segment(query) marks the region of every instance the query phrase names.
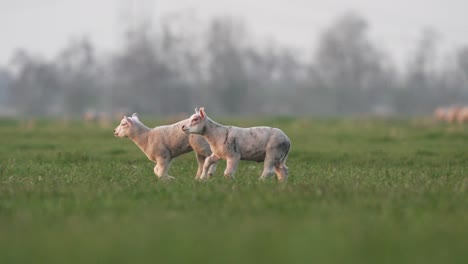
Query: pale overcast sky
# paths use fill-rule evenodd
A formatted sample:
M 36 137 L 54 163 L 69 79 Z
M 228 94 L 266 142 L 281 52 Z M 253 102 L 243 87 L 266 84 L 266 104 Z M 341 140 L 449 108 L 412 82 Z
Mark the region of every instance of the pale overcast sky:
M 153 21 L 158 21 L 161 17 L 180 12 L 194 12 L 199 19 L 207 21 L 214 16 L 228 15 L 243 19 L 255 38 L 262 40 L 269 38 L 279 43 L 309 52 L 313 50 L 320 32 L 344 13 L 351 10 L 361 14 L 369 23 L 371 37 L 386 50 L 400 57 L 408 53 L 415 44 L 423 29 L 430 27 L 438 31 L 441 38 L 440 44 L 443 49 L 454 49 L 463 45 L 468 45 L 468 0 L 395 0 L 391 1 L 371 0 L 352 0 L 348 1 L 338 0 L 315 1 L 309 0 L 125 0 L 0 0 L 0 65 L 6 65 L 15 49 L 22 48 L 48 58 L 52 57 L 67 44 L 70 38 L 86 35 L 95 43 L 100 51 L 113 50 L 118 49 L 123 18 L 127 13 L 149 15 Z

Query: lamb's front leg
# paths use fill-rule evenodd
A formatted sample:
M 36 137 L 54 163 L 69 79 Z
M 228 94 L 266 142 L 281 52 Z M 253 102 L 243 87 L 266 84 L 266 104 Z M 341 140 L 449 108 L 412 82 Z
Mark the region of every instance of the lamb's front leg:
M 203 170 L 201 176 L 198 178 L 201 180 L 207 179 L 210 174 L 211 172 L 212 174 L 212 170 L 210 170 L 210 167 L 212 167 L 212 165 L 219 161 L 220 158 L 213 153 L 212 155 L 206 158 L 203 166 Z M 214 167 L 214 168 L 215 169 L 217 167 Z
M 164 180 L 170 180 L 175 178 L 167 174 L 169 170 L 171 159 L 169 158 L 157 158 L 156 163 L 157 161 L 157 163 L 154 169 L 155 174 L 157 175 L 159 179 Z
M 234 174 L 238 166 L 240 159 L 239 157 L 230 157 L 232 158 L 228 158 L 227 161 L 226 168 L 224 172 L 224 177 L 227 179 L 232 179 L 234 178 Z
M 206 157 L 197 153 L 196 152 L 196 156 L 198 165 L 197 172 L 195 178 L 196 180 L 200 179 L 201 174 L 202 176 L 203 168 Z

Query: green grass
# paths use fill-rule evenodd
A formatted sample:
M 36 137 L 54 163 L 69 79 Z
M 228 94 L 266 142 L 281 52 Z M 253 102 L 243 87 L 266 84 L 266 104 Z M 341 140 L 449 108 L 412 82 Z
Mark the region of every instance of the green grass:
M 26 128 L 22 122 L 11 120 L 0 121 L 0 263 L 312 263 L 468 263 L 468 127 L 436 125 L 423 120 L 378 120 L 354 119 L 342 120 L 271 119 L 219 120 L 225 123 L 243 126 L 268 125 L 282 128 L 292 139 L 292 147 L 288 161 L 290 177 L 286 184 L 277 184 L 276 180 L 258 182 L 262 164 L 241 162 L 234 181 L 223 180 L 224 161 L 218 167 L 215 179 L 205 182 L 195 182 L 196 161 L 192 152 L 173 161 L 170 173 L 177 178 L 172 182 L 159 182 L 153 174 L 153 165 L 130 140 L 112 137 L 112 128 L 105 129 L 77 122 L 39 121 L 34 128 Z M 145 123 L 152 126 L 159 124 L 149 119 Z

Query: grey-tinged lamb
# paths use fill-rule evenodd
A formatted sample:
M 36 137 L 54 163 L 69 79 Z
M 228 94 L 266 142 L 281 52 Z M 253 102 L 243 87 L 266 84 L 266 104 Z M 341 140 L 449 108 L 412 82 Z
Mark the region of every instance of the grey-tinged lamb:
M 203 136 L 209 143 L 213 153 L 205 161 L 200 179 L 204 179 L 208 177 L 208 169 L 211 165 L 216 163 L 219 159 L 223 159 L 227 161 L 226 169 L 223 174 L 227 178 L 232 178 L 240 160 L 247 160 L 251 161 L 264 162 L 264 169 L 259 179 L 264 179 L 276 172 L 277 178 L 280 182 L 285 181 L 288 176 L 288 169 L 286 165 L 286 161 L 291 144 L 290 140 L 284 132 L 277 128 L 267 127 L 256 127 L 244 128 L 232 126 L 225 126 L 218 123 L 209 118 L 205 113 L 204 108 L 195 109 L 195 113 L 189 119 L 182 127 L 183 131 L 188 134 L 198 134 Z

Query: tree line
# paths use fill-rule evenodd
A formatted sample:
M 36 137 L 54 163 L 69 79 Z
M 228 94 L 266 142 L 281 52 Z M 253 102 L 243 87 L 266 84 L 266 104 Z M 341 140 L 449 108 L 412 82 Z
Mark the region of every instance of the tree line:
M 53 58 L 48 60 L 24 50 L 18 50 L 7 65 L 0 67 L 0 108 L 13 110 L 17 115 L 42 116 L 78 116 L 89 110 L 111 113 L 122 110 L 160 115 L 174 114 L 192 111 L 193 107 L 204 106 L 220 115 L 295 115 L 318 116 L 367 115 L 422 115 L 431 113 L 437 106 L 453 104 L 466 104 L 468 100 L 468 44 L 451 53 L 440 65 L 437 50 L 437 34 L 430 30 L 423 31 L 411 54 L 407 56 L 405 66 L 399 69 L 388 53 L 370 39 L 368 22 L 358 14 L 348 13 L 341 16 L 321 33 L 315 50 L 309 58 L 302 56 L 300 52 L 273 43 L 260 45 L 253 39 L 245 25 L 236 19 L 225 17 L 214 19 L 206 26 L 193 25 L 189 28 L 204 28 L 198 31 L 183 29 L 176 22 L 160 21 L 157 26 L 150 23 L 141 23 L 125 30 L 120 49 L 113 52 L 98 52 L 89 38 L 74 39 Z

